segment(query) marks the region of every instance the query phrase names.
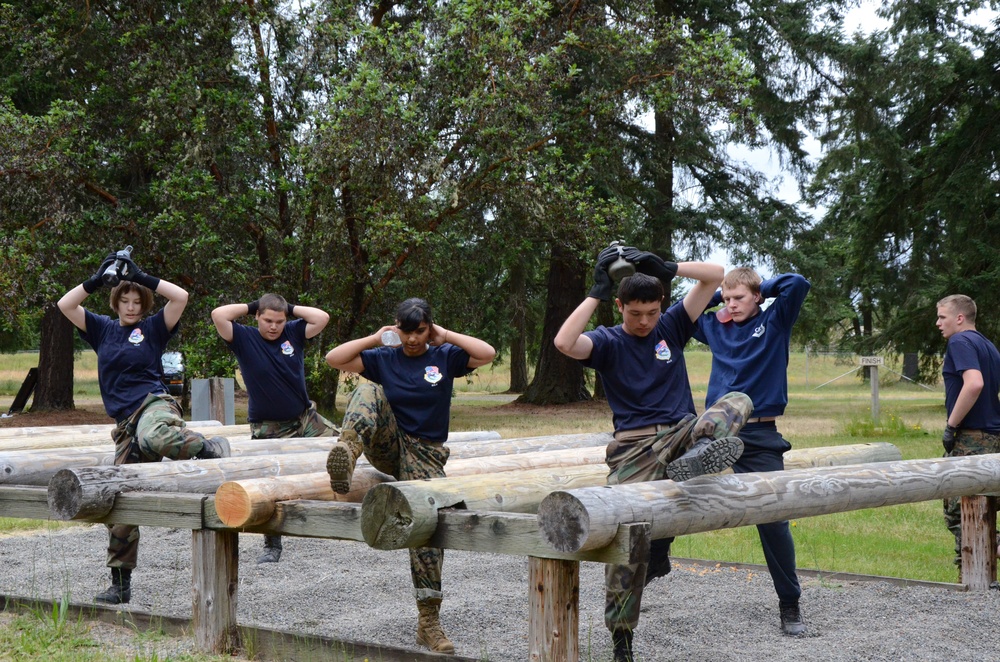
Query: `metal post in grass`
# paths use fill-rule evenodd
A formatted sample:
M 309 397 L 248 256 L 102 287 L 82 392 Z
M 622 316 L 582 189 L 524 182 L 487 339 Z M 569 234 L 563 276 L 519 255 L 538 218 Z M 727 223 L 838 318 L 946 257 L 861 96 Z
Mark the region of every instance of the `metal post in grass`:
M 884 357 L 876 356 L 863 356 L 859 358 L 861 367 L 870 367 L 871 396 L 872 400 L 871 407 L 873 422 L 878 427 L 880 417 L 879 406 L 879 387 L 878 366 L 884 365 Z

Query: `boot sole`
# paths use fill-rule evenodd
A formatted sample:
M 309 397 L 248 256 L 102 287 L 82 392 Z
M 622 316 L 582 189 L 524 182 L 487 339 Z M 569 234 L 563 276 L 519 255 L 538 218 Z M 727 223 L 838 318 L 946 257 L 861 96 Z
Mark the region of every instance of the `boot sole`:
M 429 642 L 428 642 L 418 635 L 416 642 L 417 644 L 437 653 L 450 654 L 455 654 L 455 646 L 449 641 L 447 645 L 436 648 L 432 647 Z
M 732 466 L 741 457 L 743 450 L 743 442 L 734 436 L 721 439 L 715 440 L 706 446 L 696 455 L 683 456 L 666 466 L 665 471 L 667 478 L 680 482 L 702 475 L 718 473 Z
M 347 446 L 340 442 L 336 442 L 332 448 L 328 456 L 326 466 L 330 479 L 331 487 L 335 493 L 341 494 L 345 494 L 350 491 L 350 487 L 353 468 L 352 456 L 351 452 Z

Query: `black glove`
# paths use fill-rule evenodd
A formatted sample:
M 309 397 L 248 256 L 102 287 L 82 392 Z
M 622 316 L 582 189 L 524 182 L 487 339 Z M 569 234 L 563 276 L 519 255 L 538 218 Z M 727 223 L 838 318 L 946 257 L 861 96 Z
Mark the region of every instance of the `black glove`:
M 956 427 L 946 424 L 942 439 L 942 443 L 946 454 L 950 454 L 954 448 L 956 442 L 958 430 Z
M 612 293 L 612 281 L 607 269 L 607 265 L 602 265 L 599 261 L 594 271 L 594 284 L 588 294 L 589 297 L 597 298 L 602 301 L 610 301 Z M 616 251 L 615 256 L 618 256 Z
M 658 278 L 668 287 L 671 281 L 676 274 L 678 266 L 675 262 L 667 261 L 652 253 L 648 252 L 640 252 L 637 258 L 633 260 L 629 259 L 635 263 L 637 271 Z
M 112 265 L 116 258 L 116 254 L 111 252 L 104 260 L 94 275 L 82 283 L 85 290 L 88 294 L 91 294 L 104 285 L 102 276 L 106 269 Z
M 146 287 L 155 292 L 161 279 L 152 276 L 139 269 L 132 258 L 119 258 L 124 264 L 120 274 L 122 280 L 133 282 Z
M 254 300 L 246 304 L 248 309 L 247 315 L 251 316 L 255 316 L 259 309 L 259 300 Z
M 618 246 L 609 246 L 600 252 L 597 259 L 596 265 L 605 269 L 618 258 Z

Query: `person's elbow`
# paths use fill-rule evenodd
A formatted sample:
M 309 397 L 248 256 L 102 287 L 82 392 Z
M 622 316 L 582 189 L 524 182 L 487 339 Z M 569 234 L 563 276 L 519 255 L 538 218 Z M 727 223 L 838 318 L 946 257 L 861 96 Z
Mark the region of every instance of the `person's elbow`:
M 714 290 L 721 286 L 725 275 L 725 269 L 723 265 L 711 263 L 710 268 L 705 281 L 703 281 L 712 285 L 714 295 Z
M 580 336 L 574 338 L 556 334 L 558 335 L 552 340 L 557 350 L 561 353 L 572 358 L 579 358 L 576 354 L 576 350 Z

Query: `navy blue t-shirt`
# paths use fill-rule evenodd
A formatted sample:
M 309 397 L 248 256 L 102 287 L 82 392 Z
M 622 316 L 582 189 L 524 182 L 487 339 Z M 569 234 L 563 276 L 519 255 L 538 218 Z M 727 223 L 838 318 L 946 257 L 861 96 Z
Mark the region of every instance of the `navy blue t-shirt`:
M 1000 398 L 997 393 L 1000 389 L 1000 354 L 994 344 L 977 331 L 969 330 L 954 334 L 948 340 L 942 371 L 945 385 L 947 414 L 950 416 L 963 385 L 962 373 L 966 370 L 972 369 L 981 371 L 984 383 L 982 391 L 974 404 L 959 426 L 964 429 L 981 430 L 993 434 L 1000 434 Z
M 713 356 L 705 406 L 711 406 L 727 393 L 735 391 L 748 395 L 753 403 L 755 417 L 782 416 L 787 402 L 787 370 L 791 332 L 810 287 L 806 279 L 796 274 L 783 274 L 761 283 L 761 295 L 766 298 L 775 297 L 774 301 L 753 318 L 738 323 L 734 321 L 721 323 L 714 312 L 706 312 L 699 317 L 694 337 L 711 348 Z M 721 302 L 721 293 L 716 293 L 710 306 Z
M 273 341 L 266 340 L 257 328 L 233 323 L 233 340 L 227 344 L 236 356 L 249 396 L 248 420 L 255 423 L 266 421 L 287 421 L 296 419 L 311 406 L 306 387 L 304 367 L 304 351 L 307 321 L 303 319 L 295 319 L 286 323 L 281 335 Z
M 108 415 L 118 421 L 130 416 L 150 393 L 162 393 L 166 391 L 162 379 L 162 369 L 161 356 L 167 344 L 179 327 L 179 323 L 171 330 L 167 330 L 162 309 L 154 315 L 143 319 L 136 326 L 122 326 L 118 320 L 86 310 L 86 331 L 78 329 L 81 338 L 95 350 L 98 360 L 98 379 L 103 402 Z
M 601 326 L 584 334 L 593 340 L 593 349 L 590 357 L 581 361 L 583 365 L 593 368 L 600 374 L 612 413 L 615 431 L 623 431 L 658 424 L 671 424 L 683 419 L 687 414 L 696 414 L 682 349 L 692 335 L 694 327 L 681 300 L 663 313 L 653 331 L 643 339 L 627 334 L 620 325 L 609 328 Z
M 407 434 L 431 441 L 442 442 L 447 439 L 450 419 L 450 405 L 454 379 L 468 374 L 474 370 L 468 367 L 470 355 L 458 346 L 447 343 L 439 346 L 430 346 L 426 352 L 418 357 L 407 357 L 401 347 L 380 347 L 362 351 L 361 357 L 364 368 L 362 376 L 382 386 L 392 410 L 398 427 Z

